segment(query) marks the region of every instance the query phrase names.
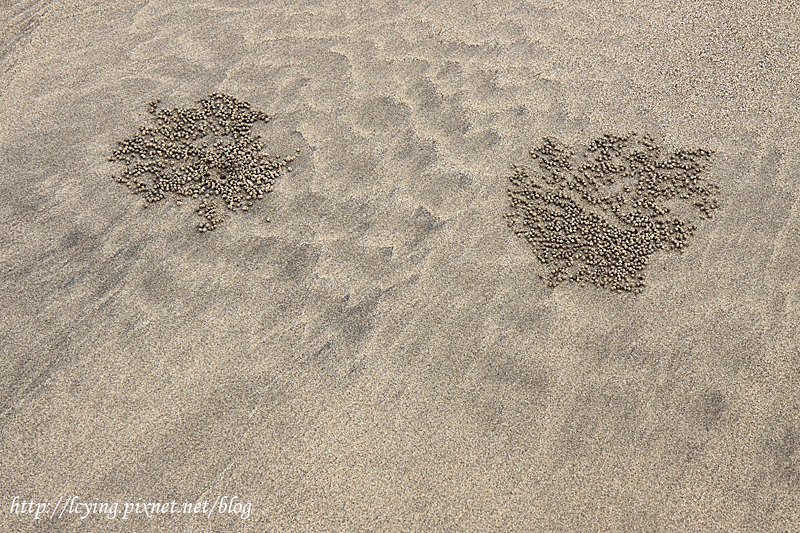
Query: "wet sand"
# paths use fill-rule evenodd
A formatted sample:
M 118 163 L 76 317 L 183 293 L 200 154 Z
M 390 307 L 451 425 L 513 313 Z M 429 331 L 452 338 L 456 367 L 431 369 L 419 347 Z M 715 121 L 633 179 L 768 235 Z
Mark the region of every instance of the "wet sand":
M 283 531 L 800 532 L 800 14 L 791 2 L 290 2 L 26 2 L 0 7 L 0 326 L 0 529 L 12 531 Z M 548 289 L 533 251 L 505 225 L 509 166 L 547 135 L 577 146 L 603 133 L 648 132 L 674 147 L 703 147 L 716 152 L 709 176 L 720 188 L 721 206 L 713 221 L 703 223 L 683 254 L 656 253 L 646 270 L 647 288 L 638 296 L 567 284 Z M 231 94 L 273 117 L 259 132 L 274 155 L 302 153 L 255 210 L 232 213 L 216 231 L 198 234 L 193 204 L 163 201 L 149 208 L 109 177 L 120 168 L 106 160 L 117 143 L 146 121 L 148 101 L 185 107 L 215 91 Z M 231 515 L 88 516 L 67 513 L 37 520 L 11 510 L 15 498 L 51 503 L 76 496 L 87 502 L 182 502 L 235 497 L 252 505 L 248 520 Z

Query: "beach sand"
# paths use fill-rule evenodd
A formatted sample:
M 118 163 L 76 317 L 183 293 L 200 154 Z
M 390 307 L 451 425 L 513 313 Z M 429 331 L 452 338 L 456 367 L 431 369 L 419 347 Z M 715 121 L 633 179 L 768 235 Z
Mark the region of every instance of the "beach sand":
M 0 263 L 0 529 L 7 531 L 785 532 L 800 532 L 800 10 L 794 2 L 593 2 L 461 2 L 25 1 L 0 6 Z M 669 146 L 715 150 L 709 176 L 720 188 L 721 207 L 713 220 L 703 222 L 684 254 L 657 252 L 645 272 L 647 287 L 637 296 L 567 283 L 548 289 L 533 251 L 505 225 L 509 168 L 546 135 L 576 146 L 603 133 L 652 133 Z M 215 91 L 232 95 L 273 117 L 259 132 L 274 155 L 298 154 L 294 167 L 250 213 L 234 212 L 215 231 L 198 234 L 192 202 L 161 201 L 149 207 L 110 177 L 121 167 L 106 160 L 116 145 L 147 121 L 147 103 L 160 98 L 165 106 L 187 106 Z M 215 513 L 122 514 L 123 503 L 216 502 Z M 116 518 L 65 508 L 66 501 L 120 504 Z M 49 504 L 38 520 L 12 504 L 23 500 Z M 239 513 L 219 513 L 222 497 L 240 502 Z

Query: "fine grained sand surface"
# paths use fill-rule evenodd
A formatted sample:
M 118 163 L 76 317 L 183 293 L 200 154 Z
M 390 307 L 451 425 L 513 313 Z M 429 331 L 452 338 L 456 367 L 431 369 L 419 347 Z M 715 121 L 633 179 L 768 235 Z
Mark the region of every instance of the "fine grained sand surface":
M 0 529 L 7 531 L 276 531 L 800 532 L 800 8 L 792 1 L 447 2 L 27 1 L 0 3 L 0 310 Z M 657 254 L 646 271 L 648 287 L 637 297 L 570 285 L 547 289 L 533 254 L 504 224 L 508 167 L 546 134 L 574 145 L 602 134 L 633 131 L 657 134 L 667 146 L 714 149 L 717 155 L 709 177 L 722 188 L 722 207 L 714 221 L 704 223 L 684 254 Z M 160 202 L 149 209 L 109 177 L 119 169 L 106 161 L 115 144 L 147 120 L 147 101 L 185 107 L 213 92 L 229 93 L 274 117 L 260 132 L 278 155 L 301 149 L 294 172 L 281 179 L 255 212 L 233 214 L 217 231 L 199 235 L 191 203 Z M 75 496 L 90 502 L 212 501 L 227 494 L 252 505 L 251 517 L 166 515 L 109 520 L 103 516 L 39 518 L 11 512 L 14 499 L 52 502 Z

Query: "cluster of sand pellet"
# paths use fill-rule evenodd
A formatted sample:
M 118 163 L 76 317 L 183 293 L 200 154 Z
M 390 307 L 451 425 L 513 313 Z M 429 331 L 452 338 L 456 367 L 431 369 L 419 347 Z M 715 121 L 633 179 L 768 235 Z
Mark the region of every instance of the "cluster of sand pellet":
M 515 233 L 529 242 L 539 260 L 549 268 L 546 278 L 551 287 L 567 280 L 591 284 L 613 290 L 639 293 L 645 285 L 643 271 L 650 255 L 659 250 L 683 250 L 697 228 L 693 219 L 710 218 L 719 205 L 716 195 L 719 189 L 703 177 L 713 154 L 705 149 L 666 151 L 649 136 L 634 134 L 624 136 L 604 135 L 578 151 L 547 137 L 540 146 L 530 151 L 531 164 L 513 166 L 509 190 L 511 209 L 506 216 Z
M 150 103 L 149 112 L 156 123 L 142 126 L 134 137 L 121 141 L 109 160 L 123 163 L 127 166 L 116 178 L 117 182 L 127 185 L 134 193 L 144 195 L 147 204 L 163 200 L 169 192 L 179 197 L 202 198 L 197 211 L 204 220 L 197 227 L 202 232 L 215 229 L 223 220 L 219 203 L 231 210 L 248 211 L 255 202 L 271 191 L 274 182 L 284 170 L 291 171 L 289 164 L 294 158 L 266 155 L 260 137 L 251 135 L 252 125 L 259 121 L 266 122 L 270 119 L 265 113 L 252 110 L 250 105 L 231 96 L 215 93 L 198 102 L 198 107 L 162 109 L 157 101 Z

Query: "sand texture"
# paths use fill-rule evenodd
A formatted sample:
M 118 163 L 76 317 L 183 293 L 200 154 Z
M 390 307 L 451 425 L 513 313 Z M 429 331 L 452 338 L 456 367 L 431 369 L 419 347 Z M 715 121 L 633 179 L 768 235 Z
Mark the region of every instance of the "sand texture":
M 18 0 L 0 4 L 0 531 L 271 532 L 800 532 L 800 5 L 793 1 L 348 1 Z M 715 154 L 706 174 L 719 188 L 719 209 L 698 227 L 684 252 L 657 251 L 649 256 L 644 289 L 636 294 L 567 282 L 549 288 L 534 250 L 507 225 L 509 174 L 545 136 L 576 147 L 604 134 L 650 134 L 671 149 L 705 149 Z M 250 211 L 228 211 L 214 231 L 198 232 L 197 200 L 166 198 L 149 206 L 113 179 L 122 166 L 108 159 L 118 144 L 149 122 L 148 104 L 188 107 L 214 92 L 231 95 L 270 116 L 256 128 L 269 155 L 295 159 Z M 226 497 L 251 505 L 250 517 L 204 513 L 116 516 L 49 513 L 66 497 L 88 502 L 203 502 Z M 50 505 L 39 520 L 13 507 L 16 498 Z

